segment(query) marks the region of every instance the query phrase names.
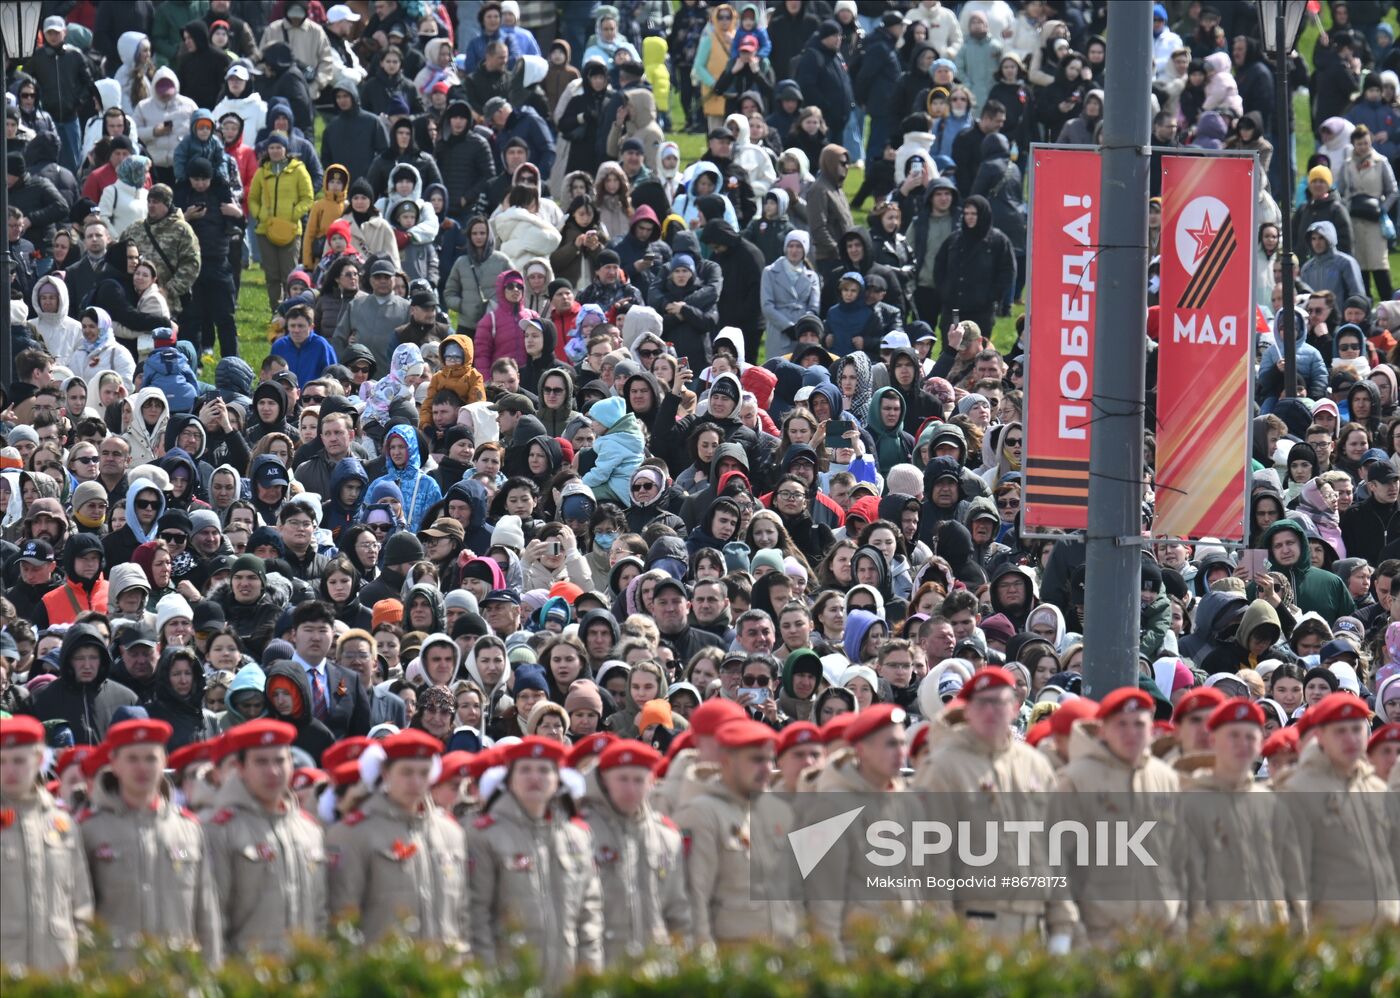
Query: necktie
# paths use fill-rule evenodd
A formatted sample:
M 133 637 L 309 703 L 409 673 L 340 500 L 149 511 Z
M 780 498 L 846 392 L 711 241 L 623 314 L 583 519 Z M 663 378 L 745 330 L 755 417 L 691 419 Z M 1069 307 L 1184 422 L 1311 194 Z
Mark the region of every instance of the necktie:
M 326 721 L 329 713 L 326 698 L 324 683 L 319 669 L 312 669 L 311 673 L 313 700 L 313 714 L 317 720 Z

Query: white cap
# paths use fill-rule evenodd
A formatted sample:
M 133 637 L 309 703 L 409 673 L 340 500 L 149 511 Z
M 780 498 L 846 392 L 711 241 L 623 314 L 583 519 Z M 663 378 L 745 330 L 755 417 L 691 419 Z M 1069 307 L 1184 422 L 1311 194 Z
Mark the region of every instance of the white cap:
M 44 20 L 42 30 L 46 32 L 53 30 L 66 31 L 67 23 L 63 17 L 58 15 L 51 15 Z
M 794 403 L 802 403 L 807 401 L 811 396 L 815 390 L 815 386 L 804 386 L 795 393 L 794 398 Z
M 360 15 L 344 4 L 337 4 L 326 10 L 326 23 L 331 24 L 338 23 L 342 21 L 357 22 L 361 19 Z
M 881 349 L 886 349 L 907 348 L 911 346 L 910 340 L 906 332 L 897 330 L 886 334 L 883 338 L 881 344 Z
M 227 71 L 225 75 L 225 79 L 236 78 L 246 81 L 250 81 L 251 75 L 247 67 L 238 63 L 234 63 Z

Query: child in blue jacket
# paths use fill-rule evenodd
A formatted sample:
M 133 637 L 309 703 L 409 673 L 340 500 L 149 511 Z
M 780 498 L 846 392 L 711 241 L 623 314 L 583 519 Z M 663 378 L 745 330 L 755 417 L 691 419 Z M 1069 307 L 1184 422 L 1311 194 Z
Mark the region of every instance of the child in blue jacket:
M 635 415 L 626 411 L 626 403 L 621 397 L 609 397 L 596 402 L 586 412 L 592 422 L 596 438 L 592 448 L 596 456 L 596 463 L 583 477 L 583 483 L 592 490 L 597 501 L 616 501 L 625 507 L 630 506 L 631 476 L 641 465 L 645 452 L 645 438 Z
M 191 412 L 200 390 L 198 379 L 189 361 L 176 345 L 177 335 L 169 326 L 152 330 L 154 349 L 145 361 L 142 386 L 159 388 L 163 392 L 169 404 L 171 412 Z

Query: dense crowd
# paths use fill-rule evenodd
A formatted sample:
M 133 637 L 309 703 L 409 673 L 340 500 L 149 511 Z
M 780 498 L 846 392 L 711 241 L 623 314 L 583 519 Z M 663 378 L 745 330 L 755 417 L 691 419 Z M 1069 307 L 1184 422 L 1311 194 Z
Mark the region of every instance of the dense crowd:
M 131 0 L 48 0 L 37 47 L 5 80 L 14 381 L 5 390 L 0 458 L 0 900 L 4 964 L 65 968 L 95 919 L 120 951 L 154 937 L 221 956 L 285 946 L 349 913 L 369 940 L 402 931 L 493 963 L 524 941 L 553 982 L 654 945 L 792 938 L 804 925 L 839 945 L 859 917 L 899 917 L 909 903 L 759 902 L 750 895 L 750 836 L 782 836 L 797 819 L 751 827 L 749 804 L 764 790 L 1376 791 L 1400 785 L 1400 310 L 1391 283 L 1400 116 L 1391 3 L 1338 3 L 1294 85 L 1307 85 L 1318 150 L 1284 191 L 1272 78 L 1253 3 L 1175 3 L 1153 7 L 1153 145 L 1255 151 L 1264 172 L 1253 251 L 1259 361 L 1247 548 L 1165 541 L 1144 548 L 1138 685 L 1092 701 L 1082 689 L 1085 558 L 1082 537 L 1021 530 L 1025 354 L 1020 304 L 1026 272 L 1025 168 L 1031 142 L 1097 144 L 1105 104 L 1106 4 L 1089 0 L 726 3 Z M 1400 920 L 1396 829 L 1358 792 L 1305 828 L 1284 903 L 1236 910 L 1191 894 L 1214 876 L 1263 877 L 1227 832 L 1203 850 L 1218 865 L 1120 906 L 1081 893 L 1042 901 L 948 902 L 992 934 L 1042 933 L 1058 952 L 1138 919 L 1161 930 L 1217 915 L 1366 927 Z M 1285 385 L 1279 344 L 1279 197 L 1295 205 L 1298 386 Z M 235 324 L 241 278 L 254 265 L 266 276 L 267 328 Z M 1151 252 L 1161 243 L 1160 149 L 1152 156 Z M 1155 397 L 1156 286 L 1144 325 Z M 271 351 L 255 370 L 238 349 L 266 336 Z M 677 133 L 698 133 L 699 158 L 685 162 Z M 1142 530 L 1152 529 L 1150 436 Z

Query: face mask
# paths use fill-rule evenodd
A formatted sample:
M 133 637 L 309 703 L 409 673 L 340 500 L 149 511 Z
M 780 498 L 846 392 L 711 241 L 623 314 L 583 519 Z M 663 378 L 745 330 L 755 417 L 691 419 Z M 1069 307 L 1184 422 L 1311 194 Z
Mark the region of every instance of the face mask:
M 596 547 L 603 551 L 609 551 L 618 536 L 616 533 L 594 533 L 594 542 Z

